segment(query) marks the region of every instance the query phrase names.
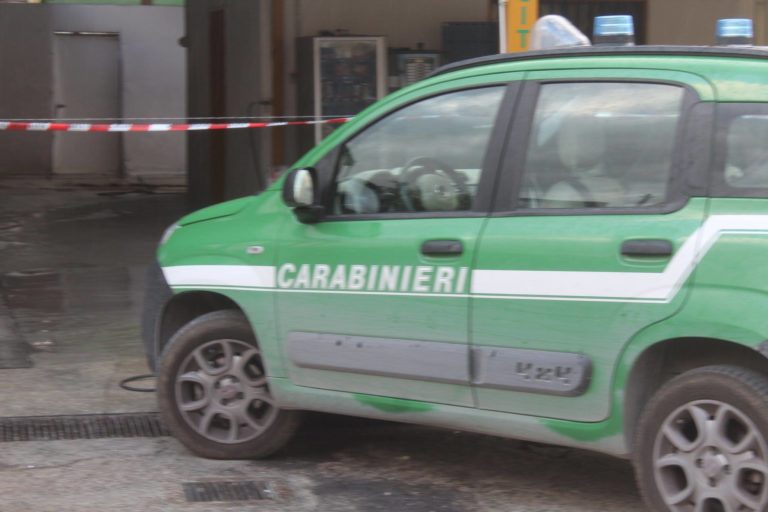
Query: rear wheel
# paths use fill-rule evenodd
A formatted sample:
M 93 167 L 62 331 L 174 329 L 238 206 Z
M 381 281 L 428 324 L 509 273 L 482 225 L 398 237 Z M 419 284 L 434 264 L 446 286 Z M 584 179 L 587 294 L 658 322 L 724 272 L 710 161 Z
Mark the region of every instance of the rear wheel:
M 761 374 L 738 367 L 712 366 L 689 371 L 666 384 L 650 401 L 641 419 L 636 441 L 635 469 L 642 495 L 652 510 L 678 512 L 761 512 L 768 507 L 768 379 Z
M 299 424 L 299 412 L 278 409 L 269 389 L 261 355 L 246 317 L 236 311 L 217 311 L 201 316 L 183 327 L 172 338 L 162 356 L 158 381 L 158 398 L 160 411 L 164 421 L 175 437 L 196 454 L 209 458 L 226 459 L 257 458 L 267 456 L 279 449 L 289 440 Z

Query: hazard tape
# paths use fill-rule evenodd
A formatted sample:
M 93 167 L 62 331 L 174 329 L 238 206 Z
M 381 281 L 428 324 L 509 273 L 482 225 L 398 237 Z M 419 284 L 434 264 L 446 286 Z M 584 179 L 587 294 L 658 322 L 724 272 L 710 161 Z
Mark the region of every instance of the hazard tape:
M 138 123 L 118 123 L 114 124 L 82 123 L 30 122 L 0 121 L 0 131 L 39 131 L 43 132 L 54 131 L 77 132 L 169 132 L 215 130 L 244 129 L 267 128 L 287 126 L 294 126 L 328 124 L 341 124 L 351 121 L 352 118 L 334 118 L 330 119 L 303 121 L 257 122 L 227 123 L 197 123 L 189 124 L 155 123 L 150 124 Z

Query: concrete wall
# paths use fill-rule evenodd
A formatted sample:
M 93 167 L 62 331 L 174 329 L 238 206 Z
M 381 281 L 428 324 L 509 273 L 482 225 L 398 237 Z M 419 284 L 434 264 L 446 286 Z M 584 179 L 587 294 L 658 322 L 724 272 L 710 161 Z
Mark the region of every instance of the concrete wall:
M 186 12 L 188 57 L 188 77 L 189 87 L 188 110 L 190 116 L 200 117 L 219 116 L 236 116 L 251 117 L 271 114 L 264 104 L 268 103 L 271 62 L 267 43 L 269 36 L 269 12 L 267 3 L 256 0 L 195 0 L 187 4 Z M 262 130 L 231 130 L 224 132 L 190 132 L 189 137 L 188 157 L 189 161 L 188 181 L 190 201 L 195 208 L 235 197 L 256 193 L 265 186 L 269 173 L 269 154 L 268 135 Z M 210 18 L 217 11 L 223 12 L 225 35 L 225 62 L 213 63 Z M 223 88 L 226 99 L 223 111 L 218 112 L 216 93 L 217 86 Z M 224 68 L 224 80 L 216 86 L 211 67 Z
M 120 35 L 122 84 L 122 111 L 125 118 L 185 117 L 186 88 L 185 71 L 185 51 L 177 42 L 184 35 L 183 9 L 172 7 L 53 5 L 9 5 L 0 5 L 0 64 L 4 77 L 0 85 L 0 118 L 21 117 L 50 118 L 54 116 L 52 101 L 52 38 L 55 31 L 85 31 L 116 32 Z M 170 175 L 184 175 L 186 166 L 184 134 L 123 134 L 125 169 L 128 179 L 135 180 Z M 0 174 L 48 175 L 51 170 L 51 134 L 16 134 L 0 133 Z
M 262 50 L 264 41 L 262 36 L 269 35 L 269 19 L 267 15 L 267 3 L 249 0 L 248 5 L 243 2 L 235 2 L 230 5 L 227 14 L 227 41 L 229 49 L 227 67 L 227 115 L 232 116 L 245 116 L 249 117 L 269 115 L 270 111 L 264 109 L 264 102 L 268 102 L 271 93 L 266 89 L 270 83 L 271 63 L 268 54 Z M 228 134 L 227 161 L 229 162 L 225 187 L 225 197 L 237 197 L 245 194 L 258 192 L 267 185 L 268 176 L 269 148 L 265 143 L 264 130 L 235 130 Z
M 51 60 L 52 42 L 49 36 L 53 31 L 48 9 L 21 5 L 0 5 L 0 74 L 0 118 L 6 119 L 31 118 L 45 119 L 51 117 L 52 105 L 52 69 Z M 33 175 L 47 174 L 51 167 L 52 133 L 39 133 L 0 132 L 0 175 L 11 174 Z
M 488 21 L 490 1 L 486 0 L 396 0 L 294 0 L 296 4 L 296 36 L 318 35 L 319 30 L 347 29 L 353 34 L 376 35 L 386 35 L 390 47 L 407 47 L 416 48 L 417 43 L 424 43 L 427 49 L 439 49 L 441 45 L 441 27 L 443 22 L 452 21 Z
M 208 14 L 214 8 L 222 8 L 223 1 L 207 0 L 189 2 L 185 10 L 187 57 L 187 112 L 190 117 L 202 117 L 211 116 L 211 95 L 209 61 L 210 60 Z M 188 191 L 192 207 L 197 208 L 220 200 L 220 191 L 213 192 L 213 173 L 210 146 L 211 132 L 189 132 L 187 152 L 188 164 Z

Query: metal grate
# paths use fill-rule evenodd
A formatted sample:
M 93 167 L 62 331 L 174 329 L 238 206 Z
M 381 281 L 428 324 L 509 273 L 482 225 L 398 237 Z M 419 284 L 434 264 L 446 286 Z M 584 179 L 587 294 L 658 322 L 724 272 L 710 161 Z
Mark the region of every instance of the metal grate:
M 207 502 L 222 501 L 226 502 L 237 501 L 248 501 L 270 499 L 274 499 L 275 493 L 270 484 L 265 482 L 249 481 L 233 481 L 229 482 L 191 482 L 182 484 L 186 500 L 189 502 Z
M 168 436 L 170 434 L 160 421 L 157 413 L 133 413 L 131 414 L 91 415 L 35 417 L 0 418 L 0 442 L 35 441 L 90 439 L 113 438 L 150 437 Z

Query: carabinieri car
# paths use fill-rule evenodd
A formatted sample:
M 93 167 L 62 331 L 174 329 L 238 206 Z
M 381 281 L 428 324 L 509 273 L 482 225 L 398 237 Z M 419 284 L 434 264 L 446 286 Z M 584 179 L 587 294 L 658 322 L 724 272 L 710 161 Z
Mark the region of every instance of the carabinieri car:
M 589 47 L 496 56 L 450 65 L 428 79 L 387 97 L 342 126 L 263 193 L 203 209 L 181 219 L 163 238 L 145 312 L 145 344 L 151 366 L 157 370 L 159 406 L 169 428 L 193 453 L 212 458 L 264 457 L 281 448 L 296 430 L 302 411 L 311 410 L 453 428 L 598 451 L 633 460 L 641 490 L 650 508 L 662 511 L 764 511 L 768 503 L 768 54 L 755 48 L 665 47 Z

